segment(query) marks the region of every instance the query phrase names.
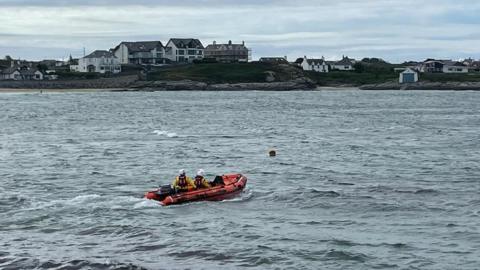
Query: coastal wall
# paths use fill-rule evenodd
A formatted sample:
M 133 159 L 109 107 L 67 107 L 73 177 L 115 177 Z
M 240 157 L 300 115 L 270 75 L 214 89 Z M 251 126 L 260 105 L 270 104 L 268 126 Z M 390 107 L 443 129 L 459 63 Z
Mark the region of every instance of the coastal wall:
M 133 85 L 138 81 L 138 75 L 130 75 L 128 76 L 122 76 L 109 78 L 105 78 L 86 80 L 88 79 L 80 80 L 37 81 L 0 81 L 0 88 L 9 89 L 100 89 L 123 88 L 127 88 Z

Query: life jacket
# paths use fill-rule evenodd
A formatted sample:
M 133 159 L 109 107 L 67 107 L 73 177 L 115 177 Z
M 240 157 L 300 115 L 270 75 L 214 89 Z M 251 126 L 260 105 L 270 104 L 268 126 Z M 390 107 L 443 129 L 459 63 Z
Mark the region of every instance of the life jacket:
M 188 185 L 187 179 L 186 176 L 178 176 L 177 179 L 177 185 L 181 187 L 187 187 Z
M 198 176 L 198 174 L 195 178 L 195 179 L 194 183 L 197 188 L 199 188 L 203 186 L 203 182 L 204 178 L 203 176 Z

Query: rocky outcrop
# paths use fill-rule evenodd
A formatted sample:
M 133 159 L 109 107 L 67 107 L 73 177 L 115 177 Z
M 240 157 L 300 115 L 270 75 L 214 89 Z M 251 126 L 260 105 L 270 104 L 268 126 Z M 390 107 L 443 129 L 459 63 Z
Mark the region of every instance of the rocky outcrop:
M 405 84 L 401 84 L 397 82 L 385 82 L 387 83 L 373 84 L 363 85 L 359 87 L 362 90 L 460 90 L 480 90 L 480 82 L 421 82 Z
M 130 90 L 145 91 L 157 91 L 180 90 L 199 90 L 222 91 L 256 90 L 269 91 L 307 90 L 317 88 L 314 82 L 306 78 L 299 78 L 299 79 L 283 82 L 273 82 L 251 83 L 237 83 L 231 84 L 227 83 L 221 84 L 209 84 L 202 82 L 188 80 L 176 81 L 139 81 L 130 87 Z
M 304 77 L 288 81 L 259 82 L 257 83 L 237 83 L 231 84 L 227 83 L 217 84 L 210 84 L 203 82 L 189 80 L 171 81 L 145 81 L 139 80 L 136 74 L 131 76 L 125 76 L 87 80 L 69 80 L 47 81 L 0 81 L 0 88 L 7 89 L 76 89 L 110 89 L 113 91 L 162 91 L 185 90 L 206 90 L 219 91 L 252 90 L 275 91 L 303 90 L 316 89 L 315 83 L 309 79 Z M 267 74 L 271 78 L 275 78 L 275 73 Z
M 208 85 L 205 83 L 196 81 L 186 80 L 182 80 L 180 81 L 139 81 L 129 88 L 135 90 L 152 91 L 169 90 L 206 90 Z
M 306 78 L 299 78 L 299 79 L 283 82 L 278 82 L 256 83 L 247 83 L 225 84 L 213 84 L 208 86 L 206 90 L 251 90 L 274 91 L 279 91 L 302 90 L 316 89 L 316 84 L 312 81 Z

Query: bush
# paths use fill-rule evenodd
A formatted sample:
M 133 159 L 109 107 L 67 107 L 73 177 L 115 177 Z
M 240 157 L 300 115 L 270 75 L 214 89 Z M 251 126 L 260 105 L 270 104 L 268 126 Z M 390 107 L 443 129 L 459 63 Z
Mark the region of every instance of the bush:
M 204 64 L 213 63 L 217 63 L 219 62 L 215 59 L 217 58 L 204 58 L 202 59 L 197 59 L 193 60 L 193 63 L 196 64 Z
M 67 71 L 58 71 L 56 74 L 58 75 L 60 80 L 73 80 L 92 79 L 96 79 L 102 77 L 101 74 L 97 73 L 86 73 Z

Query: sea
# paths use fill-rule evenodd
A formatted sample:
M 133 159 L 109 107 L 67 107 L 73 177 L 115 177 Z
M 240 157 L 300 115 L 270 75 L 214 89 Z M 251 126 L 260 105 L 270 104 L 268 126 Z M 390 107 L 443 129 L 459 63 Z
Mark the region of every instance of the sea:
M 480 269 L 480 92 L 428 91 L 365 91 L 344 89 L 332 91 L 267 92 L 255 91 L 231 92 L 184 91 L 158 92 L 18 93 L 0 94 L 0 269 L 335 269 Z M 170 183 L 181 168 L 191 176 L 200 168 L 205 170 L 208 179 L 227 173 L 243 173 L 248 179 L 246 190 L 236 198 L 220 202 L 197 202 L 165 207 L 143 198 L 145 192 Z M 269 149 L 277 150 L 277 157 L 268 156 Z

